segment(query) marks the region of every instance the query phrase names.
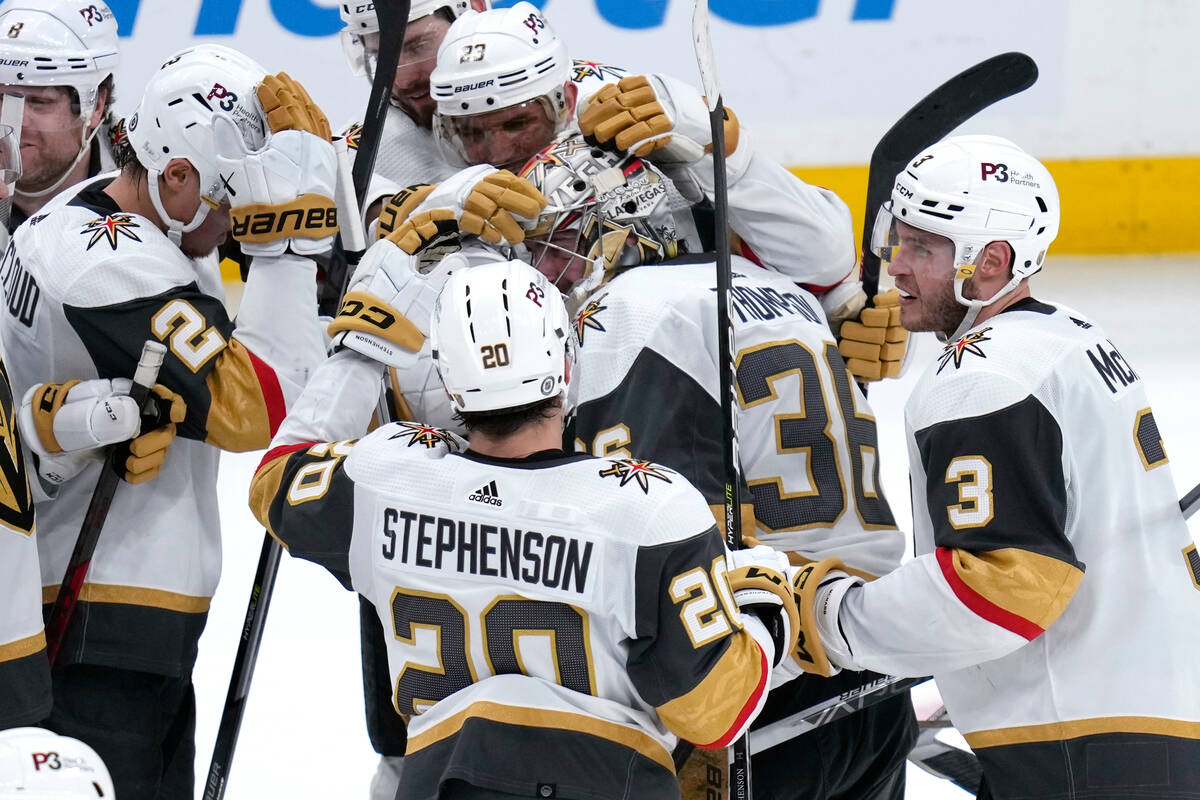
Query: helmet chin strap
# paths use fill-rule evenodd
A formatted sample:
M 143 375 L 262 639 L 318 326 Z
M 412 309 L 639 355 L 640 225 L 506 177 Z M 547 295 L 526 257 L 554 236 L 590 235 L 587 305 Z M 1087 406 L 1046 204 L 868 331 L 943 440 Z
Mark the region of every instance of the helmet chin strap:
M 171 217 L 166 210 L 162 202 L 158 182 L 161 173 L 156 170 L 148 170 L 148 188 L 152 204 L 160 219 L 167 227 L 167 237 L 176 247 L 180 247 L 182 235 L 196 229 L 205 219 L 210 209 L 209 205 L 202 200 L 193 218 L 185 224 Z
M 982 309 L 993 304 L 1014 290 L 1023 279 L 1015 274 L 1006 285 L 988 300 L 969 299 L 964 296 L 963 289 L 967 277 L 956 277 L 954 282 L 955 296 L 958 303 L 967 307 L 967 311 L 962 320 L 954 332 L 948 335 L 940 331 L 935 334 L 940 342 L 949 342 L 956 341 L 964 335 L 969 329 L 973 327 Z
M 18 191 L 24 197 L 39 199 L 57 191 L 85 156 L 90 156 L 91 150 L 91 144 L 100 128 L 99 124 L 92 129 L 90 134 L 81 133 L 81 145 L 77 156 L 55 182 L 50 186 L 37 192 L 27 191 Z

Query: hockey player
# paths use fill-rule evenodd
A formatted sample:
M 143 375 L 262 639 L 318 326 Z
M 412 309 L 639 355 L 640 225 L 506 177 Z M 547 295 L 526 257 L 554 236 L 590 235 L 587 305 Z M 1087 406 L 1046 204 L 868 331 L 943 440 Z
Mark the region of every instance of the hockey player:
M 670 755 L 677 736 L 717 748 L 741 733 L 758 709 L 774 663 L 792 651 L 790 593 L 779 556 L 767 547 L 741 553 L 733 570 L 703 498 L 676 472 L 645 462 L 564 453 L 560 448 L 576 353 L 570 319 L 554 287 L 528 265 L 514 260 L 454 271 L 439 296 L 430 329 L 440 376 L 471 434 L 471 447 L 449 431 L 409 422 L 387 424 L 362 440 L 327 441 L 362 434 L 371 411 L 371 391 L 384 367 L 372 358 L 411 357 L 412 342 L 368 313 L 335 321 L 335 328 L 358 334 L 317 373 L 276 437 L 251 486 L 251 506 L 260 520 L 295 555 L 321 563 L 346 586 L 371 597 L 386 628 L 396 709 L 411 716 L 405 774 L 397 798 L 678 797 Z M 419 277 L 403 257 L 363 262 L 355 287 L 379 309 L 392 310 Z M 403 256 L 390 242 L 375 245 Z M 729 587 L 748 610 L 740 613 Z
M 950 715 L 978 756 L 985 772 L 981 798 L 1191 798 L 1200 786 L 1200 692 L 1190 631 L 1200 626 L 1200 560 L 1179 509 L 1165 451 L 1139 375 L 1095 321 L 1062 305 L 1033 298 L 1029 278 L 1040 270 L 1059 226 L 1060 202 L 1053 179 L 1042 164 L 1006 139 L 961 135 L 933 145 L 906 166 L 875 223 L 875 242 L 902 294 L 901 315 L 907 329 L 934 331 L 945 343 L 944 352 L 923 373 L 906 406 L 916 558 L 872 584 L 839 574 L 836 561 L 810 565 L 806 583 L 815 588 L 815 624 L 805 632 L 823 671 L 869 668 L 899 675 L 934 674 Z
M 114 169 L 112 138 L 115 128 L 111 109 L 114 93 L 113 74 L 119 61 L 116 19 L 103 0 L 5 0 L 0 6 L 0 90 L 6 95 L 21 95 L 25 100 L 20 132 L 20 148 L 24 167 L 6 224 L 9 233 L 49 202 L 57 193 L 92 176 Z
M 45 729 L 26 727 L 0 732 L 0 800 L 86 800 L 90 798 L 115 799 L 113 782 L 105 765 L 93 748 L 78 739 L 57 735 Z
M 710 256 L 677 257 L 677 233 L 666 205 L 670 181 L 646 160 L 597 150 L 568 139 L 536 160 L 525 175 L 548 197 L 547 210 L 526 241 L 540 271 L 562 288 L 588 291 L 575 322 L 581 345 L 578 406 L 573 426 L 574 448 L 600 456 L 654 460 L 678 471 L 703 493 L 719 520 L 723 517 L 722 410 L 719 406 L 716 273 Z M 876 428 L 865 400 L 847 371 L 817 299 L 784 276 L 734 255 L 731 311 L 736 331 L 739 456 L 747 487 L 743 534 L 772 546 L 798 565 L 836 555 L 867 580 L 897 568 L 905 545 L 880 487 Z M 905 757 L 916 736 L 911 704 L 902 696 L 753 757 L 756 798 L 903 798 Z M 832 680 L 797 680 L 773 690 L 759 722 L 782 717 L 859 685 L 858 674 Z
M 144 341 L 152 337 L 170 346 L 159 380 L 182 396 L 178 438 L 156 481 L 117 491 L 53 677 L 54 706 L 46 727 L 88 741 L 104 758 L 124 799 L 192 796 L 195 710 L 190 673 L 221 563 L 215 475 L 220 451 L 264 448 L 309 372 L 325 355 L 316 315 L 314 255 L 329 248 L 337 222 L 332 200 L 336 160 L 324 116 L 288 76 L 266 76 L 262 67 L 233 49 L 203 44 L 174 55 L 153 75 L 127 127 L 134 159 L 115 177 L 102 176 L 56 198 L 16 231 L 1 268 L 6 302 L 0 321 L 15 395 L 36 383 L 79 377 L 130 377 Z M 46 600 L 54 598 L 99 469 L 90 465 L 46 502 L 37 504 L 41 569 Z M 232 229 L 233 236 L 253 259 L 236 326 L 225 314 L 220 276 L 208 255 Z
M 512 7 L 459 18 L 448 32 L 429 82 L 438 107 L 433 128 L 446 159 L 462 165 L 487 163 L 516 172 L 566 130 L 581 130 L 589 144 L 616 152 L 642 155 L 665 171 L 690 205 L 709 204 L 714 194 L 708 109 L 698 89 L 664 74 L 628 76 L 623 71 L 569 59 L 566 45 L 532 3 L 520 2 Z M 840 338 L 850 339 L 851 368 L 863 380 L 898 375 L 905 348 L 905 333 L 895 324 L 887 333 L 891 347 L 880 347 L 877 327 L 887 327 L 888 315 L 869 312 L 859 320 L 866 299 L 855 274 L 856 256 L 850 211 L 833 192 L 804 183 L 755 147 L 751 134 L 730 111 L 725 125 L 729 218 L 737 253 L 785 274 L 818 296 Z M 711 241 L 711 220 L 699 217 L 700 240 Z M 846 320 L 856 323 L 841 329 Z

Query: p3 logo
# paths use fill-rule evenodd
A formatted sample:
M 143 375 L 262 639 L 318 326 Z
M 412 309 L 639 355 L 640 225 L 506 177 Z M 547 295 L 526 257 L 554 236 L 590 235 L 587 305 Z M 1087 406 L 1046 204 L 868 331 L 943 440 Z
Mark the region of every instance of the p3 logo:
M 990 175 L 994 181 L 1001 182 L 1007 182 L 1009 179 L 1008 167 L 1004 164 L 996 164 L 981 162 L 981 180 L 986 181 Z
M 93 4 L 80 9 L 79 12 L 90 28 L 99 23 L 103 22 L 107 17 L 105 13 L 106 9 Z
M 218 83 L 214 83 L 207 96 L 206 100 L 211 100 L 216 99 L 220 108 L 224 111 L 228 112 L 233 110 L 238 100 L 236 93 L 229 91 L 225 87 Z

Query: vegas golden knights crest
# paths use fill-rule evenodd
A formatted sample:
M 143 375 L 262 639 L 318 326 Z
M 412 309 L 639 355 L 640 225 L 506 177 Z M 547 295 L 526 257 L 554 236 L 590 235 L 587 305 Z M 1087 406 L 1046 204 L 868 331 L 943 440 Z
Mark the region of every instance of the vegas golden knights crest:
M 34 514 L 28 479 L 7 370 L 0 361 L 0 435 L 4 444 L 0 449 L 0 523 L 11 529 L 27 534 L 33 531 Z
M 993 328 L 987 327 L 967 334 L 955 342 L 945 345 L 942 353 L 939 357 L 939 374 L 952 360 L 956 369 L 960 367 L 964 357 L 969 353 L 984 358 L 988 357 L 980 346 L 981 342 L 990 341 L 990 337 L 986 335 Z

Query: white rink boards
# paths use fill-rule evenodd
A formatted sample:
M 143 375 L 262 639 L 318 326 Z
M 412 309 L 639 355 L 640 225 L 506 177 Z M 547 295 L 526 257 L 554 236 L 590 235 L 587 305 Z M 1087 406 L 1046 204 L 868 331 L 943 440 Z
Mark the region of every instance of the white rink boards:
M 282 564 L 226 796 L 230 800 L 256 800 L 267 797 L 321 800 L 332 797 L 365 800 L 376 760 L 366 736 L 363 719 L 356 599 L 316 565 L 285 558 Z M 1099 322 L 1144 380 L 1181 494 L 1200 481 L 1200 366 L 1195 329 L 1200 288 L 1200 257 L 1053 258 L 1043 273 L 1033 279 L 1034 296 L 1071 305 Z M 200 797 L 263 534 L 245 504 L 249 477 L 262 455 L 258 453 L 224 456 L 220 485 L 225 548 L 224 572 L 201 644 L 195 678 L 198 704 L 196 782 Z M 879 423 L 884 487 L 901 526 L 910 516 L 901 407 L 912 386 L 912 377 L 873 386 L 869 395 Z M 969 797 L 966 793 L 909 765 L 908 798 L 944 800 Z M 930 335 L 918 337 L 914 357 L 924 362 L 936 356 L 938 344 Z M 1200 535 L 1200 514 L 1190 524 L 1194 536 Z

